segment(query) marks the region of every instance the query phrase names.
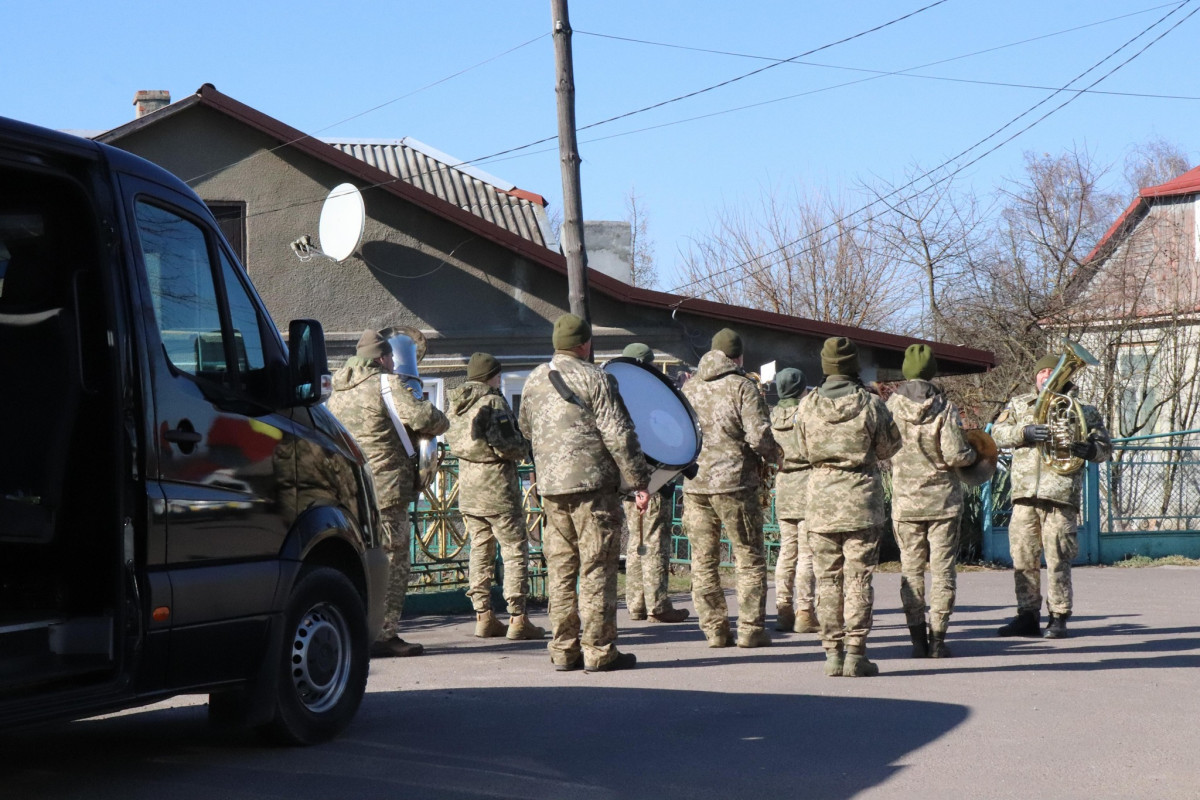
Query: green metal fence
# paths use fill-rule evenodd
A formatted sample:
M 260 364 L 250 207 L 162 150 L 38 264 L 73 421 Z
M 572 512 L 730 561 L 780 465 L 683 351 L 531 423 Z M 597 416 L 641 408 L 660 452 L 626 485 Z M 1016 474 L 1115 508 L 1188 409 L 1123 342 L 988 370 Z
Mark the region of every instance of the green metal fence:
M 1101 465 L 1088 464 L 1085 473 L 1079 533 L 1080 553 L 1075 563 L 1111 564 L 1134 555 L 1157 557 L 1172 555 L 1200 558 L 1200 430 L 1191 430 L 1113 440 L 1112 460 Z M 984 558 L 998 563 L 1011 564 L 1008 542 L 1008 525 L 1011 514 L 1009 455 L 1002 454 L 997 474 L 984 492 Z

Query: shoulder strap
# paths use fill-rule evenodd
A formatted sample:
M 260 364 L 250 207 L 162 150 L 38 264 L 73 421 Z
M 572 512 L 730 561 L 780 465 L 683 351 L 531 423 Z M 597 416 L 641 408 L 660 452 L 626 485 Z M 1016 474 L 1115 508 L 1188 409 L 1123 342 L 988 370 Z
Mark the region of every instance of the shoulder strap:
M 562 375 L 556 370 L 552 368 L 548 370 L 548 378 L 550 383 L 562 399 L 577 406 L 581 409 L 590 414 L 590 410 L 570 387 L 566 383 Z

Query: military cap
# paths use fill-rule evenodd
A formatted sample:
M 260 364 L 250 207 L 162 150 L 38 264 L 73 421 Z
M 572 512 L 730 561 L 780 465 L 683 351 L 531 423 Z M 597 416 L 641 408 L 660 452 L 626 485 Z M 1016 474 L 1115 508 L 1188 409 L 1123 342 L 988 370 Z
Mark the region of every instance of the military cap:
M 804 390 L 806 383 L 806 377 L 801 370 L 789 367 L 779 371 L 775 377 L 778 396 L 782 399 L 798 397 Z
M 857 376 L 860 371 L 857 346 L 846 337 L 829 337 L 824 343 L 821 353 L 822 372 L 826 375 L 836 375 Z
M 639 343 L 633 343 L 625 347 L 622 353 L 622 357 L 632 358 L 646 365 L 652 364 L 655 358 L 653 350 L 646 344 L 638 342 Z
M 731 329 L 725 328 L 716 333 L 712 338 L 711 345 L 711 349 L 721 351 L 731 358 L 737 358 L 743 354 L 743 343 L 740 335 Z
M 937 374 L 938 364 L 930 346 L 925 344 L 913 344 L 906 349 L 902 368 L 903 377 L 908 380 L 930 380 Z
M 369 329 L 363 332 L 356 346 L 356 356 L 372 359 L 383 357 L 392 354 L 391 347 L 380 331 Z
M 560 350 L 568 350 L 578 347 L 591 340 L 592 332 L 590 324 L 585 320 L 574 314 L 569 313 L 561 316 L 554 323 L 552 342 L 555 349 Z
M 1035 376 L 1043 370 L 1048 369 L 1052 370 L 1056 368 L 1062 356 L 1058 355 L 1048 354 L 1038 360 L 1034 366 L 1033 372 Z
M 471 356 L 468 364 L 467 377 L 468 381 L 486 382 L 499 373 L 501 369 L 501 364 L 495 357 L 487 353 L 477 352 Z

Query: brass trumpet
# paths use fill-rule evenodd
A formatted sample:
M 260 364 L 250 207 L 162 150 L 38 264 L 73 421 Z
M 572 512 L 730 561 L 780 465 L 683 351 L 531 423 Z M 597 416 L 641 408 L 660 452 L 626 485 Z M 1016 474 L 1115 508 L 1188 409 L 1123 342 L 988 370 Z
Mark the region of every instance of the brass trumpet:
M 1042 461 L 1047 468 L 1061 475 L 1070 475 L 1082 468 L 1085 460 L 1072 454 L 1072 445 L 1078 442 L 1086 442 L 1089 432 L 1081 404 L 1074 398 L 1065 394 L 1074 374 L 1086 366 L 1098 364 L 1098 360 L 1079 344 L 1063 338 L 1064 350 L 1054 370 L 1040 390 L 1034 409 L 1034 424 L 1046 425 L 1050 431 L 1050 439 L 1037 444 Z

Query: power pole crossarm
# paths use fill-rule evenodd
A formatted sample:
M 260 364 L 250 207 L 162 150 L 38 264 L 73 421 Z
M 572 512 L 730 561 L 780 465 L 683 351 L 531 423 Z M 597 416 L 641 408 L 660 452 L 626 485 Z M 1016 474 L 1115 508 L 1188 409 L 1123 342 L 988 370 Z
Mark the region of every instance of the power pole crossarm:
M 578 151 L 576 133 L 574 87 L 571 41 L 571 31 L 566 0 L 551 0 L 556 72 L 557 114 L 560 162 L 563 187 L 563 209 L 562 244 L 568 272 L 569 306 L 572 313 L 590 322 L 590 313 L 587 278 L 587 258 L 584 244 L 580 170 L 581 160 Z

